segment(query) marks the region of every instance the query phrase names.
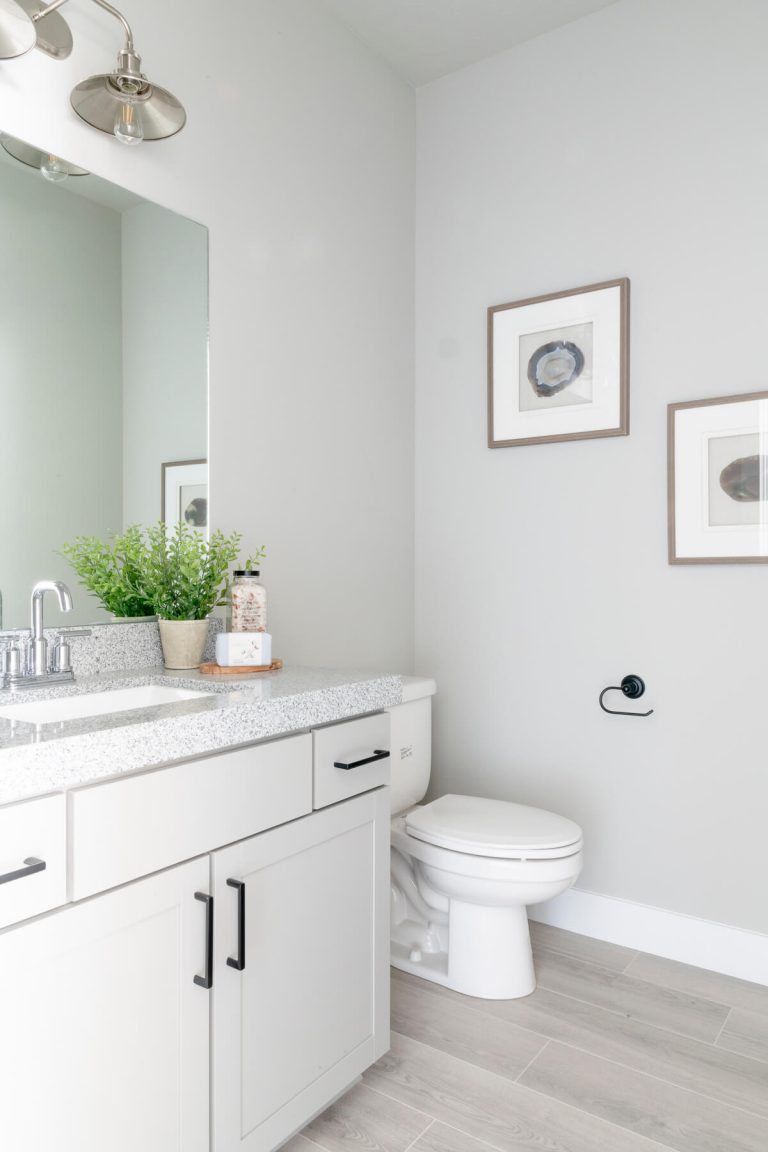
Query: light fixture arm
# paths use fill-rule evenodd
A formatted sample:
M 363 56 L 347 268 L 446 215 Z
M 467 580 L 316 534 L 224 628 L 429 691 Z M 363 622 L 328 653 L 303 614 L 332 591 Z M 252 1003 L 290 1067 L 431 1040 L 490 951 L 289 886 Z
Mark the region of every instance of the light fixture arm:
M 52 2 L 31 16 L 32 21 L 36 23 L 41 20 L 46 16 L 62 7 L 68 0 L 52 0 Z
M 94 0 L 95 3 L 113 15 L 122 25 L 126 36 L 125 50 L 133 54 L 134 52 L 134 44 L 132 31 L 130 26 L 127 21 L 119 11 L 105 0 Z M 35 22 L 42 20 L 46 16 L 62 7 L 69 0 L 54 0 L 40 10 L 32 15 L 31 19 Z
M 119 11 L 105 0 L 94 0 L 95 3 L 113 15 L 122 24 L 126 38 L 125 50 L 133 55 L 135 51 L 132 30 L 126 19 L 122 15 Z M 66 2 L 66 0 L 61 0 L 61 2 Z

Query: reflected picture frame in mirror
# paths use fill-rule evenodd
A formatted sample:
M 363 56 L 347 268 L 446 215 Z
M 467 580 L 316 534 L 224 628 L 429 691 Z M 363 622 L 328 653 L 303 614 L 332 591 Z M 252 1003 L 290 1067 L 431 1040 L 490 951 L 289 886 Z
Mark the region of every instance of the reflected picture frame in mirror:
M 161 467 L 161 518 L 170 528 L 179 523 L 184 523 L 198 531 L 207 539 L 209 531 L 208 502 L 208 463 L 206 459 L 164 462 Z

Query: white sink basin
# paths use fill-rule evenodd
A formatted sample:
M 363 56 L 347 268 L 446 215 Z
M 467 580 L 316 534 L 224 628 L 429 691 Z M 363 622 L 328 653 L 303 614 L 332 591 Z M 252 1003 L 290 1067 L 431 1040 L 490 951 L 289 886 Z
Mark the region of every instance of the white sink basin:
M 0 706 L 0 718 L 39 724 L 58 722 L 145 708 L 211 696 L 209 693 L 151 684 L 136 687 L 63 697 L 48 700 L 32 701 Z

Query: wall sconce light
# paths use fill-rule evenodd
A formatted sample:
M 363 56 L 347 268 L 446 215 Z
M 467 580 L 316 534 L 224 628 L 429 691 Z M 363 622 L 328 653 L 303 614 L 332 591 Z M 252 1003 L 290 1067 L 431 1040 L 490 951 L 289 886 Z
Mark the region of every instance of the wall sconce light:
M 186 113 L 180 102 L 167 90 L 151 83 L 141 71 L 141 58 L 135 50 L 131 28 L 120 12 L 104 0 L 92 1 L 113 15 L 123 26 L 125 43 L 119 54 L 114 72 L 91 77 L 74 87 L 70 98 L 73 109 L 83 120 L 101 131 L 112 134 L 122 143 L 134 145 L 146 140 L 164 139 L 180 131 L 186 121 Z M 55 0 L 41 8 L 36 0 L 0 0 L 0 59 L 14 58 L 36 47 L 55 59 L 65 59 L 73 48 L 71 30 L 57 11 L 69 0 Z
M 36 43 L 36 35 L 34 26 L 23 9 L 13 0 L 0 0 L 0 58 L 9 59 L 22 55 L 31 49 Z

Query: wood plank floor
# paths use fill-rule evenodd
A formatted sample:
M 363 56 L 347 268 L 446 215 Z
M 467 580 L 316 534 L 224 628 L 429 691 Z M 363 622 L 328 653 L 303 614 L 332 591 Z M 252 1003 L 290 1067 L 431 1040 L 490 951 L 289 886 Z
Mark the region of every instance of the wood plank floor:
M 768 1152 L 768 988 L 532 923 L 538 987 L 532 996 L 516 1001 L 479 1001 L 392 970 L 392 1048 L 357 1085 L 286 1146 L 293 1152 L 490 1152 Z

